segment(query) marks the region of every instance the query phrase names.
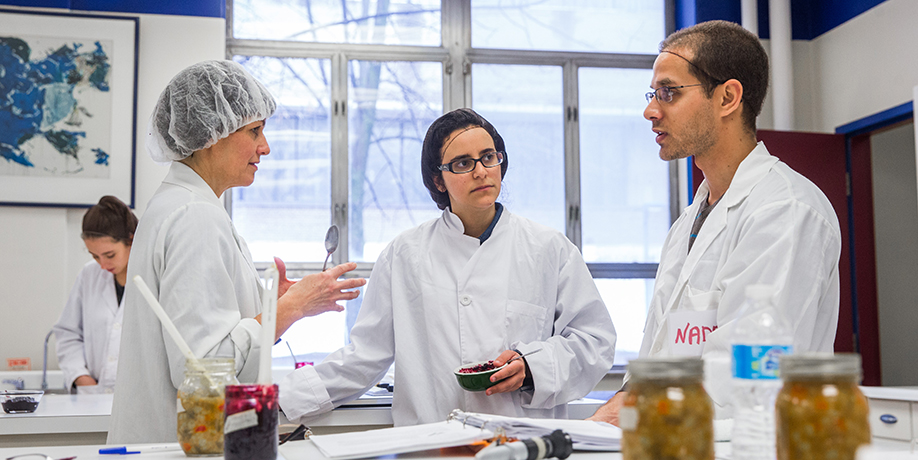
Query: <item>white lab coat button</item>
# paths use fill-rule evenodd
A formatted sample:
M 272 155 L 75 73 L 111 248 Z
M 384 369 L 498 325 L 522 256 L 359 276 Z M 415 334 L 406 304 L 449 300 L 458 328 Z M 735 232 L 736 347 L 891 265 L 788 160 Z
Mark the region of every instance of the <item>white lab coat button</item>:
M 663 346 L 659 343 L 656 343 L 653 347 L 652 351 L 654 352 L 652 353 L 658 353 L 661 351 L 662 347 Z
M 460 297 L 460 304 L 464 306 L 467 306 L 471 304 L 472 300 L 471 296 L 467 295 L 464 295 Z
M 112 363 L 117 361 L 117 358 L 113 356 L 109 356 L 108 359 L 109 362 L 113 362 Z

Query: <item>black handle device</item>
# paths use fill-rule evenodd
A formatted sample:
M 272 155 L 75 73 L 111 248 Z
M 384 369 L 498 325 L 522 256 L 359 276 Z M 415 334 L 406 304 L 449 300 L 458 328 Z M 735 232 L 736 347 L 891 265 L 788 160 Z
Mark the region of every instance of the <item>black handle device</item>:
M 572 441 L 570 436 L 559 429 L 554 431 L 550 435 L 535 437 L 498 445 L 490 445 L 476 454 L 476 460 L 539 460 L 550 458 L 566 459 L 572 452 Z

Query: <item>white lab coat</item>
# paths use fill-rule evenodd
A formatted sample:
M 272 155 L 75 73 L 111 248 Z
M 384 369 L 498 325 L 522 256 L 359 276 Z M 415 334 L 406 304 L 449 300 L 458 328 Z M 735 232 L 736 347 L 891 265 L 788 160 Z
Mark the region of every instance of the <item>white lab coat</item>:
M 93 389 L 98 392 L 110 392 L 114 389 L 119 351 L 123 310 L 117 301 L 113 274 L 103 269 L 94 261 L 89 261 L 81 270 L 72 288 L 66 305 L 53 329 L 56 339 L 58 362 L 64 376 L 66 388 L 71 388 L 76 377 L 88 375 L 97 381 L 98 385 Z
M 478 239 L 464 235 L 461 220 L 447 209 L 442 216 L 403 233 L 386 247 L 375 264 L 356 323 L 350 333 L 351 344 L 333 353 L 315 367 L 304 367 L 288 375 L 280 384 L 280 406 L 291 420 L 318 415 L 357 397 L 379 382 L 394 359 L 395 377 L 392 413 L 396 426 L 444 421 L 451 410 L 458 409 L 511 416 L 567 418 L 566 403 L 588 394 L 612 365 L 616 335 L 609 315 L 577 248 L 559 232 L 504 211 L 489 238 L 481 245 Z M 464 364 L 493 359 L 506 349 L 517 349 L 524 353 L 542 348 L 542 352 L 526 357 L 536 389 L 531 394 L 518 391 L 491 396 L 461 389 L 452 371 Z
M 159 301 L 196 357 L 234 357 L 239 381 L 252 383 L 257 375 L 260 325 L 254 318 L 260 313 L 262 287 L 246 244 L 236 232 L 221 202 L 206 183 L 190 167 L 174 161 L 163 183 L 152 198 L 137 227 L 128 269 L 128 280 L 139 274 Z M 131 280 L 126 286 L 124 310 L 124 330 L 108 442 L 121 444 L 163 442 L 176 442 L 177 390 L 184 378 L 185 359 Z
M 716 310 L 716 330 L 710 333 L 700 350 L 706 362 L 705 387 L 715 403 L 717 418 L 728 418 L 733 415 L 729 402 L 731 334 L 745 297 L 745 287 L 754 284 L 768 284 L 774 286 L 774 303 L 793 330 L 795 352 L 829 352 L 833 350 L 839 307 L 839 279 L 838 264 L 841 247 L 841 236 L 837 217 L 828 199 L 814 184 L 769 153 L 760 141 L 755 148 L 741 163 L 729 188 L 703 224 L 690 253 L 687 253 L 689 236 L 701 203 L 709 194 L 708 181 L 701 183 L 693 202 L 673 225 L 664 244 L 639 357 L 664 357 L 673 355 L 673 342 L 667 322 L 674 312 Z

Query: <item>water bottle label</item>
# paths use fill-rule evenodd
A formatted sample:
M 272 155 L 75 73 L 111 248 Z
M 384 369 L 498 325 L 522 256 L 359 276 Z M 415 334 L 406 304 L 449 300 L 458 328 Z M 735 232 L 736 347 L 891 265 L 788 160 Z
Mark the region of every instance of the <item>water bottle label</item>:
M 779 378 L 779 359 L 781 355 L 790 354 L 792 350 L 792 346 L 754 345 L 733 345 L 733 375 L 735 378 L 750 379 L 775 379 Z
M 619 427 L 624 431 L 634 431 L 637 427 L 639 419 L 639 414 L 637 408 L 632 406 L 624 406 L 619 409 Z

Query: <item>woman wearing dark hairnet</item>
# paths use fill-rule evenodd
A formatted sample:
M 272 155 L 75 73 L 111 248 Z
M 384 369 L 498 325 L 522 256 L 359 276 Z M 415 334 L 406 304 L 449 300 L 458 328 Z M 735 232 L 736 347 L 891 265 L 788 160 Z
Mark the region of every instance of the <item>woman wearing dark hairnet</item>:
M 274 113 L 275 103 L 269 92 L 240 65 L 231 61 L 206 61 L 187 68 L 174 77 L 159 98 L 148 126 L 147 149 L 156 162 L 171 162 L 169 172 L 142 215 L 133 242 L 128 279 L 141 275 L 197 358 L 214 357 L 235 358 L 237 379 L 244 383 L 254 382 L 258 369 L 261 299 L 262 286 L 245 242 L 236 232 L 220 198 L 231 187 L 251 185 L 262 157 L 271 152 L 263 131 L 266 119 Z M 125 292 L 124 331 L 108 442 L 121 444 L 177 441 L 176 391 L 183 381 L 186 360 L 131 281 Z M 279 292 L 276 330 L 269 332 L 278 338 L 295 320 L 329 311 L 341 311 L 336 301 L 357 298 L 358 292 L 351 290 L 365 284 L 364 279 L 337 280 L 341 275 L 357 267 L 351 262 L 293 283 L 283 276 L 283 263 L 277 258 L 282 275 Z

